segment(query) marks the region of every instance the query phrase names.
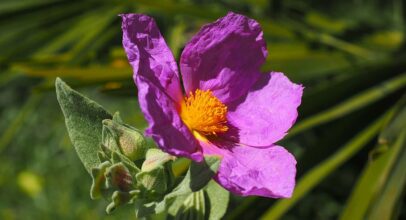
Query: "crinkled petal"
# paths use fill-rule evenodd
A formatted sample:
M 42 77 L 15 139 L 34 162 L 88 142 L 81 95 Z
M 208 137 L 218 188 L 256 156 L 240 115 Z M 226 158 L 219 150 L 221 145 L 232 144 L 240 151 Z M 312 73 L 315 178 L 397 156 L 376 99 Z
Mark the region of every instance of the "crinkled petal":
M 264 62 L 267 55 L 266 44 L 263 38 L 263 33 L 259 24 L 254 20 L 241 15 L 230 12 L 224 17 L 210 24 L 204 26 L 192 39 L 186 46 L 181 56 L 180 67 L 185 88 L 187 95 L 197 89 L 206 90 L 212 90 L 214 95 L 224 103 L 228 103 L 244 95 L 260 76 L 260 67 Z
M 179 156 L 184 156 L 198 161 L 202 159 L 202 155 L 197 141 L 181 120 L 177 110 L 177 105 L 183 97 L 181 90 L 177 67 L 172 54 L 167 46 L 158 29 L 153 19 L 145 15 L 135 14 L 122 14 L 123 45 L 130 63 L 132 65 L 134 73 L 134 80 L 138 89 L 138 99 L 141 109 L 145 116 L 149 124 L 146 134 L 154 139 L 160 148 L 169 153 Z
M 123 45 L 129 61 L 133 68 L 134 76 L 134 80 L 137 75 L 140 75 L 148 79 L 149 82 L 154 84 L 168 94 L 174 101 L 178 102 L 183 98 L 179 77 L 177 65 L 172 53 L 168 47 L 155 22 L 152 17 L 140 14 L 122 14 Z
M 208 143 L 202 145 L 205 154 L 214 154 L 222 156 L 222 160 L 217 174 L 215 178 L 218 183 L 228 190 L 236 194 L 244 196 L 259 196 L 275 198 L 287 198 L 291 197 L 295 186 L 296 166 L 296 161 L 293 155 L 281 146 L 273 146 L 266 148 L 257 148 L 246 146 L 237 146 L 230 149 L 226 147 L 222 149 Z
M 234 142 L 251 146 L 266 147 L 271 145 L 284 137 L 289 128 L 293 125 L 297 118 L 298 114 L 297 109 L 300 104 L 303 91 L 303 86 L 292 83 L 283 73 L 273 72 L 273 73 L 263 74 L 256 84 L 253 86 L 246 96 L 239 99 L 228 105 L 228 113 L 227 118 L 231 128 L 229 132 L 224 135 L 224 138 L 234 141 Z
M 177 110 L 178 106 L 161 90 L 149 81 L 149 79 L 142 76 L 136 76 L 136 83 L 138 87 L 138 93 L 139 103 L 142 110 L 149 125 L 149 127 L 146 131 L 146 135 L 152 137 L 161 149 L 171 154 L 178 156 L 183 156 L 200 162 L 203 158 L 201 150 L 198 142 L 181 120 Z

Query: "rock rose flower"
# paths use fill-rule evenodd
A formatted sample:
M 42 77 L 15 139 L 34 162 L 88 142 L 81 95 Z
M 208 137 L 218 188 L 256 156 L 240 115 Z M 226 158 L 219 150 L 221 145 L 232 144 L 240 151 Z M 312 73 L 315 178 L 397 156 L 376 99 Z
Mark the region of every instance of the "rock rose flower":
M 297 118 L 297 108 L 301 102 L 303 87 L 293 83 L 281 72 L 260 73 L 260 67 L 264 62 L 267 55 L 266 45 L 260 25 L 254 20 L 235 13 L 228 13 L 225 17 L 204 26 L 190 41 L 185 47 L 180 59 L 180 72 L 172 54 L 153 19 L 143 14 L 122 14 L 123 45 L 134 73 L 134 81 L 138 88 L 138 98 L 141 109 L 149 124 L 146 135 L 152 137 L 161 149 L 173 155 L 187 157 L 196 161 L 201 161 L 204 155 L 217 155 L 221 157 L 221 163 L 215 179 L 223 187 L 236 194 L 244 196 L 255 195 L 276 198 L 291 197 L 295 185 L 296 165 L 295 158 L 286 149 L 274 143 L 284 137 Z

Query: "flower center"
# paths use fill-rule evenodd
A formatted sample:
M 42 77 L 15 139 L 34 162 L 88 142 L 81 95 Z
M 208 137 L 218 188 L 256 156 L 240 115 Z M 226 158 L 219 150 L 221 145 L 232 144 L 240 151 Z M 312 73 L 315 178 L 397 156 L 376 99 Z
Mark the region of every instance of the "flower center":
M 226 116 L 227 112 L 227 106 L 222 103 L 218 98 L 213 95 L 212 91 L 208 90 L 204 91 L 197 89 L 194 93 L 190 92 L 189 96 L 184 98 L 184 102 L 182 104 L 181 111 L 180 115 L 183 121 L 194 133 L 195 131 L 203 135 L 216 135 L 217 133 L 221 133 L 225 132 L 229 129 L 226 125 L 227 120 Z

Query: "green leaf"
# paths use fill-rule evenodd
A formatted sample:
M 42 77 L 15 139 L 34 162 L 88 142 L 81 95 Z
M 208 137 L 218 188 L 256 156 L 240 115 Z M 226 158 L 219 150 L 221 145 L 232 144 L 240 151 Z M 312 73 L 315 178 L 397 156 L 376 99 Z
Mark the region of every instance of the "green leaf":
M 399 136 L 402 131 L 404 130 L 406 122 L 406 95 L 399 101 L 398 105 L 399 107 L 399 111 L 395 112 L 394 118 L 393 116 L 389 122 L 389 123 L 381 133 L 379 137 L 379 142 L 383 144 L 394 143 Z
M 200 163 L 195 163 L 197 162 L 192 163 L 190 169 L 190 187 L 192 191 L 197 191 L 204 187 L 212 178 L 217 172 L 218 169 L 220 164 L 221 160 L 219 157 L 213 156 L 207 156 L 204 161 Z
M 57 98 L 65 118 L 65 120 L 69 135 L 78 155 L 88 172 L 91 173 L 91 169 L 97 167 L 100 162 L 97 153 L 99 151 L 99 147 L 102 140 L 102 121 L 105 119 L 111 119 L 112 117 L 103 107 L 72 89 L 64 82 L 61 79 L 57 78 L 55 83 Z
M 131 194 L 127 192 L 116 191 L 112 194 L 111 201 L 112 201 L 106 208 L 106 212 L 107 214 L 111 214 L 117 207 L 121 205 L 126 204 L 132 199 L 132 195 Z
M 115 112 L 113 116 L 112 120 L 118 123 L 124 123 L 124 121 L 122 120 L 119 112 Z
M 204 192 L 205 191 L 201 190 L 200 191 L 192 193 L 185 199 L 184 199 L 182 204 L 178 210 L 175 217 L 175 220 L 204 220 L 205 214 L 205 199 Z
M 192 193 L 201 190 L 212 178 L 217 171 L 220 163 L 220 158 L 215 156 L 207 156 L 204 161 L 200 163 L 192 162 L 186 175 L 182 181 L 169 193 L 159 202 L 153 202 L 145 204 L 139 204 L 136 209 L 136 217 L 143 217 L 151 214 L 158 213 L 162 212 L 168 209 L 175 201 L 178 197 L 187 196 Z
M 213 180 L 211 180 L 205 189 L 209 202 L 210 205 L 209 210 L 209 220 L 216 220 L 221 219 L 224 215 L 226 213 L 229 201 L 230 195 L 229 191 L 226 190 L 219 185 Z
M 200 163 L 192 162 L 186 175 L 182 181 L 174 190 L 165 197 L 165 199 L 170 199 L 180 195 L 184 195 L 193 192 L 195 192 L 203 188 L 212 178 L 217 171 L 218 168 L 221 161 L 220 157 L 212 156 L 207 156 L 204 161 Z
M 356 95 L 341 103 L 311 117 L 305 119 L 296 124 L 290 131 L 287 137 L 290 137 L 314 127 L 325 123 L 344 116 L 363 107 L 383 98 L 392 93 L 402 88 L 406 85 L 406 72 L 400 75 L 371 88 Z
M 391 219 L 390 216 L 397 198 L 400 196 L 405 178 L 405 172 L 402 173 L 399 167 L 403 165 L 401 154 L 406 150 L 405 134 L 406 130 L 404 126 L 406 123 L 406 106 L 393 117 L 390 124 L 381 132 L 380 139 L 380 144 L 372 151 L 374 156 L 367 165 L 357 183 L 340 217 L 341 220 L 348 219 L 373 219 L 370 217 L 374 215 L 374 219 Z M 398 170 L 396 174 L 393 170 Z M 378 218 L 379 215 L 383 218 Z M 376 157 L 377 151 L 379 153 Z
M 118 151 L 114 150 L 112 150 L 104 145 L 105 144 L 101 144 L 101 151 L 98 152 L 98 156 L 100 159 L 104 159 L 107 158 L 107 160 L 112 162 L 113 164 L 121 162 L 128 168 L 133 175 L 137 174 L 140 171 L 138 167 L 128 158 L 122 154 Z
M 162 151 L 162 150 L 154 148 L 152 148 L 148 150 L 145 157 L 145 161 L 143 162 L 141 170 L 145 172 L 147 172 L 151 171 L 156 168 L 170 161 L 175 159 L 175 157 Z
M 305 15 L 305 21 L 310 25 L 325 31 L 329 33 L 333 33 L 337 34 L 338 33 L 342 33 L 348 27 L 348 23 L 344 21 L 340 20 L 334 20 L 316 11 L 311 11 Z
M 90 196 L 92 199 L 96 199 L 100 198 L 105 195 L 108 190 L 106 185 L 105 183 L 106 179 L 105 174 L 106 169 L 111 166 L 111 162 L 106 161 L 102 163 L 96 168 L 92 168 L 91 175 L 92 179 L 92 183 L 90 192 Z
M 160 195 L 167 191 L 168 185 L 168 179 L 167 173 L 164 166 L 162 165 L 150 171 L 146 172 L 141 172 L 136 175 L 137 182 L 141 184 L 145 189 L 147 192 L 147 194 L 156 194 Z
M 205 204 L 204 213 L 206 219 L 213 220 L 217 220 L 222 218 L 226 212 L 228 206 L 230 193 L 219 185 L 213 180 L 211 180 L 206 187 L 198 192 L 203 192 L 205 196 L 204 195 Z M 185 201 L 191 197 L 193 197 L 196 192 L 185 195 L 176 197 L 175 201 L 172 204 L 168 209 L 168 213 L 172 215 L 177 217 L 184 212 Z
M 351 194 L 350 198 L 345 207 L 341 215 L 340 219 L 355 219 L 353 220 L 362 219 L 366 219 L 366 214 L 370 207 L 373 203 L 375 198 L 380 194 L 381 194 L 386 181 L 391 172 L 391 169 L 399 153 L 402 148 L 403 140 L 400 140 L 401 142 L 392 147 L 384 153 L 380 154 L 378 158 L 368 164 L 357 183 L 354 190 Z
M 191 193 L 183 195 L 181 195 L 176 197 L 171 204 L 167 205 L 168 207 L 167 209 L 169 214 L 172 216 L 176 216 L 179 210 L 183 205 L 184 201 L 191 195 L 193 194 Z
M 406 183 L 406 169 L 405 171 L 406 163 L 406 132 L 404 132 L 400 135 L 396 145 L 392 148 L 396 148 L 399 146 L 403 146 L 402 152 L 400 152 L 399 156 L 393 167 L 384 187 L 369 210 L 369 214 L 367 215 L 367 219 L 373 220 L 390 219 L 397 219 L 396 212 L 396 206 L 402 202 L 402 193 L 404 193 L 404 187 Z

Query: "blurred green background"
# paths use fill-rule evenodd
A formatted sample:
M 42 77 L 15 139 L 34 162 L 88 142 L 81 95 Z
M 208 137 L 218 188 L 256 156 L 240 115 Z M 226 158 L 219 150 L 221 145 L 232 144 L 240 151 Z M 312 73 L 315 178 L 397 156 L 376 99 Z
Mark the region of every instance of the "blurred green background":
M 225 219 L 378 219 L 406 219 L 405 201 L 406 161 L 406 52 L 405 35 L 406 3 L 401 0 L 306 1 L 294 0 L 136 0 L 131 1 L 105 0 L 1 0 L 0 8 L 0 219 L 135 219 L 133 207 L 119 208 L 111 217 L 105 214 L 106 201 L 92 201 L 89 196 L 90 178 L 81 164 L 69 140 L 60 109 L 57 103 L 53 86 L 55 77 L 59 76 L 75 88 L 103 105 L 112 112 L 120 111 L 125 121 L 143 130 L 146 125 L 138 106 L 130 69 L 121 45 L 121 27 L 119 13 L 132 12 L 149 14 L 155 18 L 167 42 L 178 59 L 184 45 L 202 25 L 223 16 L 229 11 L 235 11 L 256 19 L 261 23 L 268 44 L 269 56 L 263 70 L 283 71 L 293 81 L 306 87 L 298 121 L 287 137 L 280 143 L 296 155 L 298 162 L 298 183 L 293 199 L 277 200 L 253 197 L 245 198 L 233 196 Z

